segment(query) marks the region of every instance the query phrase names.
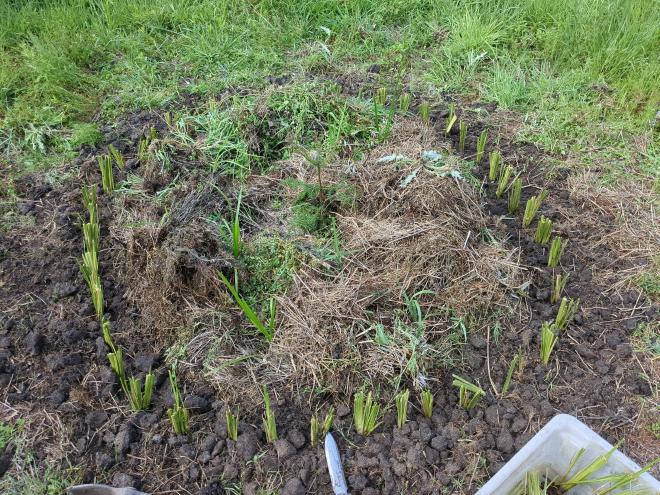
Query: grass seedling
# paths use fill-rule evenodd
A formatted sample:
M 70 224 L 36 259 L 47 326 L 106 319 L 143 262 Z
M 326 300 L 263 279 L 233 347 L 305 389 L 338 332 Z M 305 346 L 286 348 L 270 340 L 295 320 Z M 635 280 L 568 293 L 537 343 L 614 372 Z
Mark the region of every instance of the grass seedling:
M 173 397 L 175 402 L 174 407 L 168 409 L 167 413 L 176 435 L 185 435 L 189 430 L 189 413 L 188 409 L 184 407 L 179 388 L 178 387 L 176 376 L 174 369 L 170 369 L 169 372 L 169 378 Z
M 562 255 L 569 240 L 563 238 L 559 236 L 555 236 L 552 241 L 549 252 L 548 257 L 548 267 L 557 267 L 560 261 Z
M 507 188 L 512 174 L 513 174 L 513 169 L 510 165 L 500 169 L 498 182 L 498 186 L 496 191 L 496 195 L 499 199 L 503 195 Z
M 496 180 L 499 174 L 499 170 L 501 159 L 501 155 L 499 151 L 495 150 L 489 154 L 489 179 L 492 183 Z
M 530 197 L 527 201 L 523 218 L 523 227 L 528 228 L 540 208 L 542 202 L 548 195 L 547 191 L 542 190 L 540 194 L 536 196 Z
M 108 148 L 110 154 L 114 160 L 118 167 L 118 168 L 123 170 L 125 167 L 125 161 L 123 156 L 120 151 L 116 149 L 115 145 L 110 144 Z
M 138 411 L 147 410 L 151 404 L 155 382 L 155 375 L 149 371 L 145 377 L 144 386 L 144 390 L 139 379 L 133 377 L 128 380 L 127 393 L 131 406 L 134 411 Z
M 115 373 L 118 378 L 123 389 L 127 391 L 127 383 L 123 360 L 123 351 L 119 348 L 114 348 L 112 352 L 108 353 L 107 357 L 110 364 L 111 368 Z
M 518 365 L 520 361 L 522 356 L 522 352 L 520 350 L 513 358 L 510 363 L 505 380 L 502 386 L 501 395 L 504 396 L 507 394 L 510 387 L 511 382 L 514 370 Z
M 273 317 L 268 326 L 264 325 L 255 312 L 245 300 L 240 295 L 236 289 L 222 272 L 218 272 L 218 275 L 233 297 L 238 305 L 244 313 L 248 319 L 266 339 L 268 342 L 272 341 L 275 322 Z M 274 311 L 274 305 L 272 307 Z
M 465 148 L 465 142 L 467 134 L 467 124 L 465 124 L 462 120 L 459 124 L 459 142 L 458 147 L 460 152 L 463 152 Z
M 476 157 L 475 159 L 477 164 L 481 162 L 482 159 L 485 152 L 485 148 L 487 140 L 487 130 L 484 129 L 481 133 L 477 141 L 476 153 Z
M 113 192 L 114 188 L 114 182 L 112 164 L 112 158 L 108 155 L 102 155 L 97 158 L 98 163 L 101 174 L 103 191 L 109 194 Z
M 478 402 L 485 394 L 484 390 L 478 386 L 457 375 L 452 375 L 453 379 L 452 384 L 459 389 L 459 403 L 465 410 L 470 410 L 474 408 Z
M 379 87 L 376 92 L 376 96 L 375 100 L 381 107 L 386 105 L 387 101 L 387 89 L 384 87 Z
M 89 219 L 89 223 L 98 224 L 97 201 L 96 186 L 82 186 L 82 193 L 83 205 L 87 208 L 88 212 Z
M 425 389 L 421 391 L 420 398 L 421 406 L 423 415 L 428 418 L 431 418 L 432 415 L 434 398 L 430 390 Z
M 519 177 L 512 182 L 511 187 L 509 191 L 508 206 L 508 210 L 510 214 L 515 214 L 519 208 L 522 186 L 522 179 Z
M 552 232 L 552 225 L 553 225 L 551 220 L 542 215 L 537 226 L 535 237 L 535 242 L 541 245 L 544 245 L 548 243 Z
M 101 321 L 101 326 L 103 339 L 107 346 L 114 352 L 116 349 L 113 341 L 111 335 L 110 326 L 110 322 L 104 317 Z
M 452 103 L 452 105 L 449 105 L 449 111 L 446 122 L 445 135 L 449 135 L 450 132 L 457 119 L 457 116 L 455 112 L 455 107 Z
M 242 196 L 242 190 L 239 191 L 233 217 L 231 224 L 225 219 L 223 219 L 223 224 L 231 240 L 232 255 L 236 258 L 240 256 L 242 248 L 242 244 L 240 232 L 240 212 Z
M 568 273 L 564 275 L 555 274 L 554 283 L 552 289 L 550 299 L 551 304 L 554 304 L 558 302 L 565 287 L 569 277 Z
M 589 483 L 594 473 L 598 471 L 606 465 L 609 459 L 622 443 L 620 440 L 607 452 L 597 457 L 590 463 L 586 466 L 578 471 L 574 475 L 569 476 L 570 472 L 585 452 L 584 448 L 580 449 L 571 461 L 566 473 L 557 483 L 558 487 L 565 492 L 570 490 L 579 484 Z
M 266 436 L 267 442 L 272 443 L 278 439 L 277 429 L 275 416 L 273 411 L 271 407 L 270 397 L 268 391 L 264 386 L 263 391 L 263 395 L 265 407 L 265 414 L 263 418 L 263 429 Z
M 403 93 L 400 95 L 399 102 L 399 110 L 402 112 L 407 112 L 409 109 L 411 101 L 411 95 L 408 93 Z
M 395 396 L 395 401 L 397 413 L 397 427 L 402 428 L 407 420 L 407 413 L 410 390 L 406 389 Z
M 566 328 L 575 315 L 579 307 L 580 300 L 569 299 L 564 297 L 561 302 L 560 307 L 556 316 L 555 325 L 557 329 L 562 330 Z
M 371 391 L 368 393 L 366 397 L 363 391 L 355 392 L 354 399 L 354 409 L 353 411 L 354 421 L 357 433 L 364 436 L 370 435 L 377 427 L 380 423 L 378 421 L 380 417 L 380 405 L 373 400 Z
M 234 441 L 237 441 L 238 435 L 238 430 L 239 416 L 240 408 L 235 415 L 232 412 L 229 407 L 226 410 L 226 416 L 227 432 L 228 438 Z
M 321 438 L 325 437 L 332 427 L 334 420 L 334 407 L 330 407 L 326 415 L 322 424 L 319 421 L 317 414 L 313 415 L 310 422 L 310 442 L 314 447 Z
M 420 117 L 425 124 L 428 124 L 430 121 L 430 104 L 427 102 L 423 102 L 422 104 L 421 102 L 419 109 Z
M 543 364 L 548 364 L 551 354 L 558 340 L 555 325 L 547 322 L 543 322 L 541 329 L 541 335 L 540 358 Z

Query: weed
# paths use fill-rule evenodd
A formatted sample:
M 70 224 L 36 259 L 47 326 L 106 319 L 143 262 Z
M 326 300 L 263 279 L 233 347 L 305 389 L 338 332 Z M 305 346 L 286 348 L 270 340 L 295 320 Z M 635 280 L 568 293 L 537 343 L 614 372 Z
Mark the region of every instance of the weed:
M 403 93 L 400 95 L 399 102 L 399 111 L 404 112 L 404 113 L 408 111 L 410 106 L 411 100 L 411 95 L 408 93 Z
M 332 427 L 334 420 L 335 410 L 334 412 L 334 407 L 330 407 L 330 408 L 326 414 L 323 423 L 321 424 L 316 413 L 312 417 L 310 421 L 310 442 L 312 446 L 315 446 L 321 438 L 325 437 Z
M 419 107 L 419 112 L 421 120 L 427 125 L 430 121 L 430 104 L 427 102 L 422 102 Z
M 174 407 L 168 409 L 167 413 L 176 435 L 185 435 L 189 430 L 189 413 L 188 409 L 184 407 L 177 381 L 175 371 L 174 369 L 169 369 L 169 379 L 174 401 Z
M 499 151 L 495 150 L 489 153 L 489 179 L 492 183 L 498 178 L 501 159 L 501 155 Z
M 551 293 L 550 300 L 551 304 L 554 304 L 558 302 L 565 287 L 569 277 L 568 272 L 564 275 L 556 274 L 554 278 L 554 282 Z
M 508 206 L 508 210 L 510 214 L 515 214 L 519 208 L 522 186 L 522 180 L 519 176 L 511 183 L 511 187 L 509 191 Z
M 522 351 L 519 350 L 514 356 L 510 363 L 508 368 L 506 377 L 504 382 L 502 386 L 501 395 L 504 396 L 507 394 L 510 387 L 511 382 L 514 370 L 518 366 L 521 361 L 522 357 Z
M 470 382 L 464 378 L 457 375 L 453 374 L 453 378 L 452 385 L 459 389 L 459 403 L 464 409 L 469 410 L 473 409 L 479 401 L 485 394 L 484 390 L 478 386 Z
M 524 228 L 528 228 L 540 208 L 542 202 L 548 195 L 547 191 L 543 190 L 539 194 L 528 199 L 526 205 L 522 224 Z
M 125 167 L 125 161 L 123 156 L 121 152 L 118 150 L 116 148 L 113 144 L 109 144 L 108 149 L 111 156 L 114 160 L 119 169 L 124 169 Z
M 431 418 L 432 415 L 434 398 L 432 392 L 428 389 L 423 389 L 420 394 L 420 399 L 422 411 L 423 415 L 428 418 Z
M 271 403 L 269 394 L 266 388 L 267 387 L 263 387 L 263 396 L 265 408 L 265 413 L 263 419 L 263 429 L 266 436 L 266 440 L 270 443 L 275 442 L 278 438 L 276 422 L 275 416 L 273 411 L 271 407 Z
M 464 152 L 465 146 L 465 142 L 467 134 L 467 124 L 462 121 L 459 124 L 459 141 L 458 148 L 460 152 Z
M 455 107 L 452 103 L 449 107 L 448 115 L 446 120 L 445 135 L 449 135 L 450 132 L 457 119 L 457 116 L 455 112 Z
M 551 354 L 558 340 L 556 325 L 546 322 L 544 322 L 541 327 L 541 334 L 540 357 L 543 364 L 548 364 Z
M 579 307 L 580 300 L 575 300 L 564 297 L 561 302 L 560 307 L 556 316 L 555 325 L 557 329 L 562 330 L 566 328 L 575 315 Z
M 240 230 L 240 213 L 242 194 L 242 190 L 239 190 L 231 226 L 226 219 L 223 219 L 223 225 L 231 241 L 230 242 L 233 256 L 237 258 L 241 255 L 242 244 Z
M 272 329 L 274 328 L 274 321 L 269 322 L 268 326 L 264 325 L 250 305 L 242 298 L 234 286 L 222 272 L 218 272 L 218 275 L 233 297 L 236 302 L 248 319 L 266 339 L 269 343 L 273 337 Z
M 366 396 L 362 390 L 354 394 L 354 405 L 353 410 L 354 422 L 357 433 L 364 436 L 370 435 L 379 425 L 380 413 L 380 405 L 373 400 L 371 391 Z
M 544 245 L 548 243 L 550 239 L 553 225 L 551 220 L 542 215 L 541 216 L 535 234 L 535 242 L 541 245 Z
M 555 236 L 552 241 L 548 255 L 548 261 L 547 265 L 552 268 L 557 267 L 560 261 L 562 255 L 569 241 L 559 236 Z
M 500 169 L 498 181 L 498 186 L 496 190 L 496 195 L 499 199 L 503 195 L 507 188 L 508 187 L 510 178 L 513 173 L 513 168 L 508 165 Z
M 399 428 L 403 427 L 407 420 L 407 413 L 410 390 L 406 389 L 395 396 L 395 400 L 397 415 L 397 425 Z
M 114 190 L 114 181 L 112 165 L 112 160 L 110 155 L 102 155 L 97 157 L 98 164 L 101 174 L 102 182 L 102 186 L 105 193 L 111 194 Z
M 239 416 L 240 408 L 234 415 L 229 407 L 227 407 L 226 412 L 226 416 L 227 434 L 228 438 L 236 442 L 238 438 L 238 430 Z
M 487 137 L 488 133 L 486 129 L 483 129 L 477 141 L 476 151 L 476 155 L 475 160 L 478 165 L 481 161 L 485 152 L 486 143 L 487 141 Z
M 151 404 L 155 382 L 155 375 L 150 372 L 146 374 L 144 381 L 144 390 L 141 383 L 137 378 L 131 377 L 128 382 L 127 387 L 127 393 L 131 406 L 134 411 L 140 411 L 148 409 Z

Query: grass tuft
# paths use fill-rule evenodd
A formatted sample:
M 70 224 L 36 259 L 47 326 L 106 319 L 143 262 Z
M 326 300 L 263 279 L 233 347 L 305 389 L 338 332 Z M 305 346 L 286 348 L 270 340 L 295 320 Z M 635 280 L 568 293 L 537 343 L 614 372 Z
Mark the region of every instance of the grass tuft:
M 313 415 L 310 421 L 310 442 L 312 446 L 316 446 L 321 438 L 325 437 L 332 427 L 333 425 L 335 412 L 334 407 L 330 407 L 324 419 L 323 423 L 320 423 L 317 414 Z
M 420 104 L 419 111 L 420 117 L 422 121 L 427 125 L 430 121 L 430 105 L 428 102 L 424 102 Z
M 227 434 L 228 438 L 236 442 L 238 438 L 238 428 L 240 409 L 238 409 L 235 415 L 234 415 L 229 407 L 227 407 L 226 412 L 226 416 Z
M 551 220 L 542 215 L 537 226 L 535 234 L 535 242 L 541 245 L 545 245 L 549 242 L 552 231 L 552 227 L 553 225 Z
M 550 300 L 551 304 L 554 304 L 558 302 L 565 287 L 569 277 L 568 272 L 564 275 L 556 274 L 554 278 L 554 282 L 551 293 Z
M 566 328 L 577 312 L 578 308 L 579 308 L 580 300 L 569 299 L 564 297 L 561 302 L 560 307 L 557 314 L 555 322 L 555 326 L 560 330 L 562 330 Z
M 541 342 L 540 349 L 540 358 L 543 364 L 548 364 L 552 352 L 558 340 L 556 325 L 544 321 L 541 328 L 541 334 L 540 338 Z
M 525 229 L 530 226 L 540 207 L 542 202 L 548 195 L 547 191 L 542 190 L 539 194 L 528 199 L 526 205 L 522 224 Z
M 110 155 L 102 155 L 97 157 L 97 161 L 101 174 L 102 182 L 102 186 L 105 193 L 110 194 L 114 191 L 114 181 L 112 163 L 112 159 Z
M 353 410 L 354 422 L 357 433 L 364 436 L 368 436 L 376 429 L 379 424 L 380 414 L 380 405 L 373 400 L 371 391 L 366 396 L 362 390 L 354 394 L 354 406 Z
M 496 195 L 499 199 L 507 189 L 511 175 L 513 174 L 513 168 L 508 165 L 500 169 L 499 177 L 498 182 L 498 186 L 496 191 Z
M 476 157 L 475 159 L 477 164 L 479 164 L 484 156 L 488 133 L 486 129 L 481 132 L 477 142 L 476 153 Z
M 404 113 L 408 111 L 410 107 L 411 100 L 411 96 L 410 93 L 403 93 L 400 95 L 399 102 L 399 111 L 404 112 Z
M 264 325 L 250 305 L 243 299 L 234 286 L 226 277 L 222 272 L 218 272 L 218 275 L 233 297 L 238 305 L 244 313 L 248 319 L 265 338 L 268 342 L 272 341 L 274 334 L 274 318 L 275 314 L 274 301 L 271 305 L 271 320 L 268 325 Z
M 410 390 L 406 389 L 395 396 L 395 402 L 397 414 L 397 427 L 402 428 L 407 420 L 407 413 Z
M 515 214 L 519 207 L 522 188 L 522 179 L 519 177 L 512 182 L 509 192 L 508 205 L 508 210 L 510 214 Z
M 274 413 L 271 406 L 270 396 L 265 386 L 263 388 L 263 395 L 265 411 L 263 419 L 263 429 L 268 443 L 274 443 L 278 438 L 276 419 Z
M 428 389 L 423 389 L 420 394 L 420 399 L 422 411 L 423 415 L 428 418 L 431 418 L 432 415 L 434 398 L 432 392 Z
M 460 406 L 467 410 L 473 409 L 479 401 L 485 394 L 484 390 L 478 386 L 470 382 L 464 378 L 454 374 L 453 377 L 452 385 L 459 389 L 459 402 Z
M 125 167 L 125 161 L 123 156 L 121 152 L 118 150 L 116 148 L 112 143 L 108 147 L 109 152 L 111 156 L 114 160 L 119 169 L 123 170 Z
M 501 155 L 499 151 L 495 150 L 489 154 L 489 179 L 492 183 L 498 178 L 501 159 Z
M 169 369 L 169 378 L 172 394 L 174 401 L 174 406 L 168 409 L 167 413 L 176 435 L 184 435 L 188 433 L 189 429 L 189 413 L 188 408 L 184 407 L 177 381 L 176 374 L 174 369 Z
M 151 404 L 155 382 L 155 376 L 151 371 L 145 376 L 143 389 L 142 384 L 139 379 L 132 377 L 128 380 L 127 389 L 127 393 L 131 406 L 134 411 L 140 411 L 147 410 Z
M 559 236 L 555 236 L 552 241 L 548 255 L 548 261 L 547 265 L 552 268 L 557 267 L 561 259 L 561 257 L 569 241 Z

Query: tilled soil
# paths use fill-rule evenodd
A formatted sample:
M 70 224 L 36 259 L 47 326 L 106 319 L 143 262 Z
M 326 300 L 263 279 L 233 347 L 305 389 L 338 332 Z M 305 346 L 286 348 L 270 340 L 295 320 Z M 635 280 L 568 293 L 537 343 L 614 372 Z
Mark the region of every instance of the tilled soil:
M 225 402 L 203 378 L 184 380 L 184 404 L 192 410 L 191 435 L 174 436 L 165 411 L 172 403 L 158 330 L 148 327 L 154 315 L 143 315 L 125 296 L 131 283 L 126 250 L 140 250 L 140 245 L 125 245 L 108 231 L 103 219 L 113 216 L 112 204 L 101 197 L 102 252 L 101 267 L 108 309 L 119 341 L 126 347 L 132 372 L 141 375 L 154 368 L 158 376 L 153 408 L 146 412 L 130 412 L 107 361 L 105 348 L 78 264 L 82 247 L 80 186 L 88 182 L 97 150 L 85 149 L 67 169 L 73 176 L 52 188 L 35 175 L 16 183 L 22 224 L 0 236 L 0 385 L 7 419 L 26 418 L 36 462 L 79 467 L 82 480 L 135 486 L 151 493 L 226 493 L 239 484 L 246 495 L 268 489 L 284 494 L 331 493 L 322 447 L 309 445 L 309 409 L 291 387 L 274 391 L 280 439 L 270 446 L 265 441 L 257 408 L 242 415 L 237 443 L 226 438 Z M 615 284 L 636 263 L 620 256 L 599 240 L 617 228 L 614 217 L 577 201 L 568 190 L 566 173 L 547 174 L 544 156 L 536 149 L 503 142 L 499 145 L 505 160 L 524 170 L 525 187 L 521 204 L 544 186 L 550 193 L 541 210 L 570 241 L 561 263 L 571 274 L 565 294 L 581 300 L 580 312 L 560 340 L 549 366 L 540 365 L 538 334 L 542 321 L 553 320 L 557 307 L 548 303 L 552 271 L 546 267 L 547 249 L 532 242 L 534 230 L 520 230 L 520 216 L 508 218 L 505 198 L 496 199 L 490 185 L 482 197 L 492 222 L 489 229 L 519 253 L 518 263 L 527 271 L 532 284 L 519 290 L 520 315 L 497 336 L 474 332 L 461 350 L 460 373 L 479 382 L 488 394 L 473 411 L 462 410 L 451 382 L 452 368 L 434 377 L 435 410 L 430 420 L 419 414 L 414 397 L 407 425 L 397 429 L 393 410 L 387 411 L 376 433 L 366 439 L 354 434 L 349 397 L 328 398 L 337 410 L 334 432 L 341 450 L 351 493 L 473 493 L 556 413 L 573 413 L 611 441 L 629 438 L 627 453 L 643 464 L 659 454 L 660 444 L 645 429 L 639 418 L 640 402 L 653 393 L 630 343 L 630 335 L 640 322 L 657 320 L 658 308 L 634 289 Z M 148 125 L 161 125 L 153 113 L 128 116 L 117 130 L 106 129 L 106 139 L 128 154 Z M 499 391 L 511 359 L 520 348 L 525 352 L 525 372 L 515 375 L 508 396 L 496 397 L 491 382 Z M 222 268 L 221 248 L 201 236 L 189 245 Z M 200 273 L 185 258 L 175 266 L 183 281 Z M 480 126 L 475 123 L 468 138 L 466 155 L 473 153 Z M 185 297 L 173 295 L 165 304 L 185 306 Z M 487 175 L 486 159 L 474 172 L 479 179 Z M 129 161 L 127 167 L 140 174 L 138 163 Z M 154 193 L 167 185 L 152 183 Z M 221 205 L 221 196 L 206 199 Z

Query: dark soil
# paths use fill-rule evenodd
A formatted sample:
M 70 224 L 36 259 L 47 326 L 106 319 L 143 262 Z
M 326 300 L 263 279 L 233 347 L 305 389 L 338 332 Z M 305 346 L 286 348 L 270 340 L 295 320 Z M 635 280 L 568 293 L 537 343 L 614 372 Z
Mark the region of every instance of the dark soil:
M 126 239 L 109 230 L 104 220 L 118 214 L 117 206 L 101 195 L 102 243 L 101 268 L 107 304 L 118 340 L 126 350 L 130 372 L 139 376 L 154 368 L 158 377 L 154 405 L 149 412 L 130 413 L 107 361 L 105 348 L 78 263 L 82 247 L 80 186 L 97 181 L 94 149 L 84 149 L 68 169 L 74 176 L 51 188 L 37 175 L 24 177 L 16 185 L 21 215 L 29 220 L 0 236 L 0 382 L 3 401 L 22 418 L 43 417 L 47 426 L 33 442 L 35 461 L 80 466 L 83 482 L 99 481 L 138 487 L 150 493 L 222 493 L 234 483 L 241 485 L 244 494 L 257 493 L 257 488 L 279 489 L 282 494 L 331 493 L 322 447 L 309 445 L 309 406 L 289 388 L 273 391 L 280 438 L 273 446 L 265 443 L 258 410 L 244 412 L 237 443 L 227 439 L 224 401 L 202 377 L 182 376 L 184 402 L 192 411 L 192 433 L 187 436 L 174 436 L 165 411 L 172 403 L 162 351 L 167 340 L 156 324 L 160 313 L 169 328 L 177 328 L 176 312 L 191 300 L 213 303 L 227 296 L 211 282 L 201 284 L 207 270 L 223 269 L 231 265 L 223 248 L 200 232 L 177 236 L 191 219 L 173 214 L 162 237 Z M 612 441 L 636 433 L 637 398 L 652 394 L 634 358 L 629 336 L 639 322 L 657 320 L 657 306 L 642 303 L 645 297 L 632 289 L 612 292 L 604 280 L 615 280 L 631 266 L 601 245 L 593 250 L 594 241 L 615 228 L 615 219 L 602 216 L 598 225 L 579 225 L 583 207 L 573 202 L 567 190 L 565 171 L 548 176 L 543 154 L 533 147 L 504 142 L 499 145 L 505 161 L 524 170 L 523 202 L 544 186 L 550 193 L 541 210 L 571 242 L 562 258 L 562 268 L 571 273 L 566 295 L 582 300 L 578 316 L 561 337 L 549 366 L 540 365 L 538 335 L 542 321 L 553 319 L 557 308 L 548 302 L 552 271 L 546 267 L 546 248 L 533 243 L 533 230 L 520 230 L 520 215 L 508 218 L 505 198 L 498 200 L 486 182 L 483 199 L 492 216 L 492 231 L 520 253 L 520 262 L 531 275 L 532 285 L 520 295 L 524 312 L 498 336 L 473 333 L 462 351 L 461 372 L 479 382 L 488 394 L 472 412 L 460 408 L 449 370 L 434 383 L 435 407 L 431 420 L 411 409 L 408 423 L 400 430 L 390 410 L 375 434 L 365 439 L 353 433 L 349 398 L 334 398 L 337 411 L 335 429 L 351 493 L 473 493 L 556 413 L 572 413 Z M 148 269 L 131 257 L 148 241 L 159 247 L 175 239 L 183 249 L 167 274 L 163 266 L 163 285 L 176 284 L 183 289 L 163 292 L 164 305 L 150 315 L 126 297 L 135 270 Z M 152 125 L 165 134 L 167 129 L 156 114 L 144 113 L 125 117 L 116 127 L 105 129 L 106 144 L 113 143 L 129 158 L 127 169 L 140 175 L 140 165 L 132 157 L 142 133 Z M 177 174 L 184 176 L 190 193 L 206 180 L 223 186 L 224 179 L 210 175 L 190 157 L 178 157 L 169 176 L 146 181 L 144 194 L 155 195 Z M 500 388 L 512 357 L 522 347 L 527 361 L 523 375 L 515 375 L 509 395 L 499 399 L 488 384 L 487 353 L 493 382 Z M 223 195 L 207 191 L 195 207 L 213 211 L 228 211 Z M 465 155 L 472 155 L 481 124 L 471 125 Z M 474 173 L 479 179 L 487 175 L 487 157 Z M 260 195 L 245 198 L 258 206 Z M 56 429 L 48 420 L 63 425 Z

